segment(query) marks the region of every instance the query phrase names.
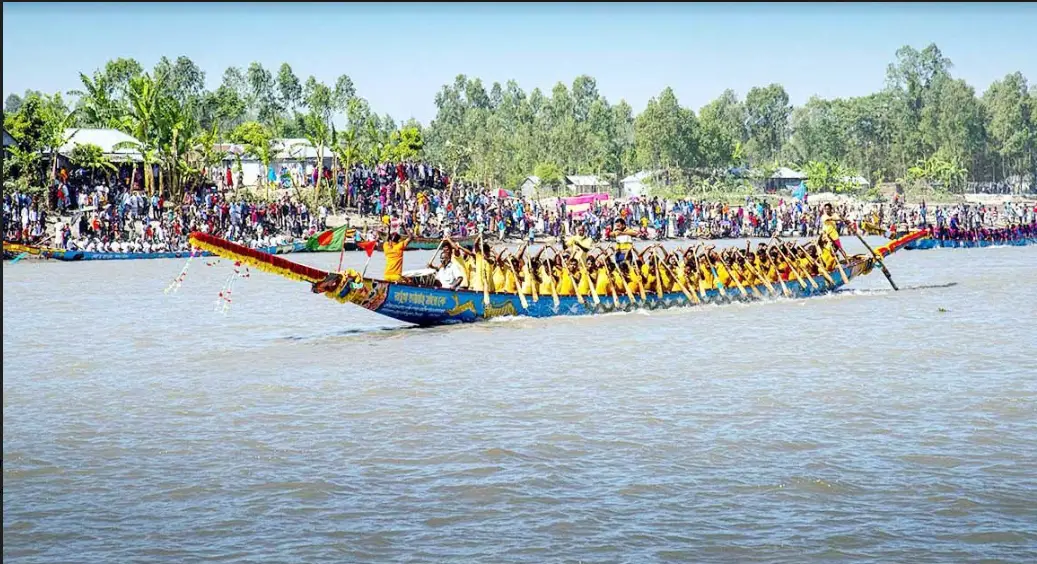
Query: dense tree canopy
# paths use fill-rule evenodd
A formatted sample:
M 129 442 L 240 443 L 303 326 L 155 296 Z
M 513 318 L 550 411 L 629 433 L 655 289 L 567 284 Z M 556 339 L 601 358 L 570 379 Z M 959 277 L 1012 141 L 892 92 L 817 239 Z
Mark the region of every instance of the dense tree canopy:
M 514 188 L 535 171 L 554 184 L 564 174 L 597 174 L 614 181 L 641 169 L 667 169 L 691 186 L 697 179 L 722 178 L 729 169 L 745 166 L 772 170 L 781 164 L 813 171 L 815 187 L 840 183 L 830 178 L 860 175 L 871 181 L 921 181 L 951 189 L 962 189 L 966 180 L 997 181 L 1037 174 L 1037 92 L 1018 71 L 995 82 L 980 96 L 965 81 L 953 77 L 951 61 L 933 44 L 920 51 L 908 46 L 899 49 L 887 70 L 885 89 L 867 96 L 828 100 L 815 97 L 795 109 L 780 83 L 750 88 L 743 101 L 730 89 L 697 111 L 681 105 L 675 91 L 665 87 L 637 116 L 625 100 L 610 101 L 600 93 L 593 77 L 577 76 L 571 84 L 557 83 L 549 92 L 524 90 L 515 82 L 485 84 L 477 78 L 460 75 L 434 95 L 437 114 L 428 125 L 396 123 L 389 115 L 377 115 L 346 74 L 329 86 L 311 77 L 301 81 L 287 62 L 272 70 L 258 63 L 226 69 L 216 90 L 205 89 L 206 73 L 187 57 L 163 58 L 149 72 L 133 59 L 116 59 L 89 74 L 80 74 L 81 88 L 65 94 L 10 94 L 5 102 L 5 125 L 25 151 L 60 146 L 62 126 L 115 127 L 135 137 L 146 161 L 159 166 L 158 188 L 178 190 L 183 176 L 220 160 L 211 149 L 218 141 L 237 141 L 268 163 L 274 138 L 305 138 L 344 165 L 400 159 L 429 159 L 457 176 L 488 186 Z M 16 156 L 28 165 L 42 166 L 44 160 L 21 152 Z

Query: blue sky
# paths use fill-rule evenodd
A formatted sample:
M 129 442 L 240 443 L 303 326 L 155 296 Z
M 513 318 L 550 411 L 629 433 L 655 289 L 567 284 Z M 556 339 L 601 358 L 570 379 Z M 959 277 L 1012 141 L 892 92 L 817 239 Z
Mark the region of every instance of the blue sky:
M 558 80 L 570 83 L 579 73 L 595 76 L 600 90 L 612 103 L 625 98 L 637 112 L 666 86 L 672 86 L 683 105 L 697 109 L 730 87 L 742 97 L 751 86 L 780 82 L 797 105 L 816 94 L 826 97 L 863 95 L 882 88 L 886 67 L 899 47 L 907 43 L 919 49 L 934 41 L 954 63 L 954 72 L 981 92 L 1008 72 L 1022 71 L 1031 82 L 1037 82 L 1037 7 L 1033 4 L 680 5 L 656 4 L 277 4 L 68 4 L 3 4 L 3 96 L 30 88 L 51 92 L 77 88 L 79 70 L 89 73 L 114 57 L 134 57 L 148 68 L 162 56 L 188 55 L 205 71 L 210 89 L 218 85 L 225 68 L 257 61 L 274 70 L 286 60 L 303 80 L 311 74 L 331 85 L 339 74 L 348 74 L 374 109 L 402 121 L 412 116 L 426 123 L 435 116 L 434 94 L 459 73 L 482 78 L 488 89 L 492 82 L 514 79 L 528 92 L 536 86 L 548 91 Z

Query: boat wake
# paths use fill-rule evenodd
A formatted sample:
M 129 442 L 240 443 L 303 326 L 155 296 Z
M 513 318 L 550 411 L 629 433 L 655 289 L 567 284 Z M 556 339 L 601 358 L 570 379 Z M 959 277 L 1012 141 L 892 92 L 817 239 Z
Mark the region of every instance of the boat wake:
M 507 325 L 517 328 L 532 327 L 549 319 L 556 322 L 562 320 L 577 321 L 585 318 L 563 316 L 548 318 L 536 318 L 509 315 L 492 318 L 488 320 L 491 325 L 460 323 L 431 327 L 423 327 L 418 325 L 398 326 L 381 326 L 343 329 L 336 331 L 306 335 L 292 335 L 276 338 L 280 341 L 303 342 L 315 342 L 345 338 L 376 336 L 380 338 L 402 337 L 416 330 L 427 332 L 462 330 L 486 330 L 494 325 Z M 794 302 L 807 302 L 805 298 L 770 297 L 766 299 L 749 302 L 713 303 L 695 307 L 679 307 L 656 310 L 640 309 L 604 313 L 594 317 L 610 317 L 636 315 L 645 316 L 660 314 L 685 314 L 692 311 L 700 311 L 706 306 L 723 307 L 757 307 L 764 305 Z M 863 289 L 841 288 L 820 296 L 816 296 L 810 299 L 836 299 L 848 296 L 884 295 L 892 293 L 889 288 Z M 899 291 L 911 291 L 948 288 L 956 286 L 956 281 L 943 284 L 923 285 L 902 287 Z
M 832 292 L 835 294 L 849 294 L 854 295 L 877 294 L 888 294 L 893 291 L 889 289 L 853 289 L 841 288 Z M 958 285 L 957 281 L 943 284 L 939 284 L 912 286 L 901 287 L 899 291 L 908 291 L 949 288 Z
M 421 328 L 417 326 L 380 326 L 378 327 L 352 328 L 335 331 L 305 335 L 290 335 L 276 338 L 277 341 L 303 342 L 310 341 L 318 341 L 328 339 L 379 334 L 388 334 Z

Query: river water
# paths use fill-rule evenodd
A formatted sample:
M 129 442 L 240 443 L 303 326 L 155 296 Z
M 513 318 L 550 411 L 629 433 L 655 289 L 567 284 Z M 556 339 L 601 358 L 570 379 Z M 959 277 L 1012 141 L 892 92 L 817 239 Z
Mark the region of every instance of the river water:
M 413 329 L 310 293 L 307 285 L 256 272 L 235 284 L 229 312 L 213 311 L 230 266 L 195 259 L 178 294 L 162 293 L 184 260 L 54 263 L 26 261 L 3 265 L 3 558 L 5 563 L 116 562 L 823 562 L 857 560 L 889 562 L 1034 562 L 1037 549 L 1037 247 L 900 252 L 887 262 L 902 291 L 893 293 L 878 270 L 836 295 L 818 298 L 578 318 L 508 319 L 461 327 Z M 298 261 L 334 268 L 337 254 L 298 255 Z M 407 253 L 406 268 L 421 267 L 430 252 Z M 363 253 L 351 253 L 345 264 L 362 268 Z M 370 271 L 380 274 L 382 263 L 376 253 Z

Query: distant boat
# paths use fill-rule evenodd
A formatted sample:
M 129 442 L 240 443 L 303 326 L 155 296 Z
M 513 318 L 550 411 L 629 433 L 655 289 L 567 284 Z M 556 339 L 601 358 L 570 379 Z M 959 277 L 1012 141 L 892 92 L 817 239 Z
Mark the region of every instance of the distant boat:
M 1031 237 L 1023 237 L 1025 238 L 1005 239 L 986 238 L 978 239 L 948 239 L 926 238 L 916 240 L 905 246 L 905 250 L 927 250 L 937 248 L 984 248 L 989 247 L 1012 246 L 1020 247 L 1037 244 L 1037 238 Z
M 30 257 L 72 262 L 79 261 L 112 260 L 132 260 L 155 259 L 186 258 L 192 255 L 190 250 L 178 251 L 152 252 L 116 252 L 73 250 L 11 243 L 4 241 L 3 246 L 5 258 L 9 253 L 16 255 L 26 253 Z M 262 252 L 273 255 L 278 255 L 299 252 L 306 252 L 305 242 L 295 242 L 282 245 L 271 246 L 260 248 Z M 193 256 L 212 256 L 211 253 L 203 252 L 195 252 Z

